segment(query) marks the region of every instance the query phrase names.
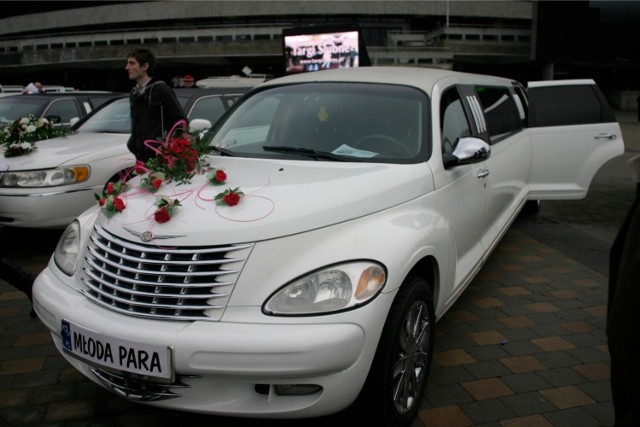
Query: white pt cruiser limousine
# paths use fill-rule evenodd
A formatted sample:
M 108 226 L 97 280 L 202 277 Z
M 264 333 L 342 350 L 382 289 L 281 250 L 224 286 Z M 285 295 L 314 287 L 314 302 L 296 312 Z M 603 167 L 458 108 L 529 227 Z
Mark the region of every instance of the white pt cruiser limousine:
M 129 399 L 176 410 L 254 418 L 307 418 L 348 410 L 386 426 L 407 426 L 413 421 L 425 389 L 434 346 L 434 326 L 467 287 L 522 208 L 546 199 L 575 199 L 584 197 L 598 168 L 624 150 L 620 128 L 603 95 L 592 80 L 533 82 L 526 89 L 509 79 L 432 69 L 364 67 L 287 76 L 266 82 L 238 101 L 210 131 L 198 136 L 213 148 L 203 159 L 208 166 L 186 175 L 166 161 L 163 169 L 144 169 L 123 187 L 109 189 L 99 204 L 79 216 L 65 231 L 47 267 L 34 284 L 34 307 L 66 359 L 91 380 Z

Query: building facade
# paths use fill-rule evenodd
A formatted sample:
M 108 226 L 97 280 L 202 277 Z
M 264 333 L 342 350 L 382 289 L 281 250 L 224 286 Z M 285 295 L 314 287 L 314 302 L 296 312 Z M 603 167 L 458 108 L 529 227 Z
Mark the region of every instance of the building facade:
M 579 52 L 571 41 L 590 35 L 585 52 L 594 53 L 594 40 L 609 40 L 600 36 L 602 10 L 595 3 L 638 3 L 634 2 L 611 2 L 465 1 L 446 0 L 416 1 L 387 0 L 383 1 L 285 1 L 258 0 L 250 1 L 4 2 L 2 8 L 8 11 L 0 21 L 0 84 L 26 84 L 34 80 L 84 89 L 127 90 L 130 86 L 124 67 L 127 52 L 135 46 L 146 45 L 158 55 L 157 77 L 168 81 L 176 75 L 191 74 L 198 80 L 206 77 L 241 74 L 243 69 L 275 77 L 284 74 L 282 33 L 285 29 L 337 24 L 356 24 L 360 27 L 372 65 L 403 65 L 423 67 L 437 67 L 507 76 L 521 80 L 579 77 L 595 77 L 605 89 L 618 90 L 636 85 L 637 57 L 606 59 L 595 56 L 592 63 L 579 56 L 566 59 L 568 52 Z M 565 19 L 574 13 L 586 27 L 572 37 L 565 27 Z

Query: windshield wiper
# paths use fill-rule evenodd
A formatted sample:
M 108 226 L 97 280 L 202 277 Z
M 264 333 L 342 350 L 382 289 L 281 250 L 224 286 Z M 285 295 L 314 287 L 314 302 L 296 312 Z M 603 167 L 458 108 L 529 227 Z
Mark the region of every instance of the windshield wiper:
M 232 157 L 235 155 L 232 151 L 222 147 L 214 146 L 216 145 L 211 145 L 211 150 L 210 154 L 217 154 L 223 156 L 227 156 Z
M 304 156 L 313 158 L 317 160 L 323 159 L 327 160 L 340 161 L 346 162 L 347 161 L 355 161 L 351 159 L 346 159 L 345 157 L 328 152 L 320 151 L 306 148 L 285 146 L 263 146 L 262 148 L 266 151 L 271 151 L 283 153 L 288 153 L 299 154 Z

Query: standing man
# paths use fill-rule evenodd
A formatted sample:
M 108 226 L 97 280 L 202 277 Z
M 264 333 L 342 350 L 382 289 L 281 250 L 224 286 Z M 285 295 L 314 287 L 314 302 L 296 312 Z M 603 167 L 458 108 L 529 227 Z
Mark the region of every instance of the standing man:
M 172 89 L 164 82 L 153 78 L 155 63 L 155 55 L 147 48 L 136 48 L 128 54 L 126 69 L 129 79 L 137 83 L 130 92 L 130 99 L 132 126 L 132 132 L 127 144 L 128 148 L 135 156 L 137 160 L 144 162 L 155 155 L 154 151 L 144 143 L 148 140 L 163 140 L 176 123 L 182 120 L 187 120 L 184 111 Z

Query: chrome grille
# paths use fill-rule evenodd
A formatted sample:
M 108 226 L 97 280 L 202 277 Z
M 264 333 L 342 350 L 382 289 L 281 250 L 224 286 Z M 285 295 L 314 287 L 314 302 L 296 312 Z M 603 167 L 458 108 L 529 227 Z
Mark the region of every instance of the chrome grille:
M 158 401 L 182 397 L 177 391 L 180 389 L 190 388 L 190 386 L 181 380 L 194 377 L 177 375 L 175 381 L 170 384 L 148 381 L 133 378 L 133 376 L 126 374 L 120 375 L 96 368 L 91 368 L 91 372 L 97 377 L 106 388 L 121 396 L 130 400 L 148 402 Z
M 97 224 L 91 236 L 83 268 L 82 283 L 87 286 L 83 291 L 90 300 L 108 309 L 137 317 L 178 320 L 219 320 L 233 287 L 251 249 L 251 244 L 199 247 L 168 247 L 136 243 L 122 239 L 110 233 Z

